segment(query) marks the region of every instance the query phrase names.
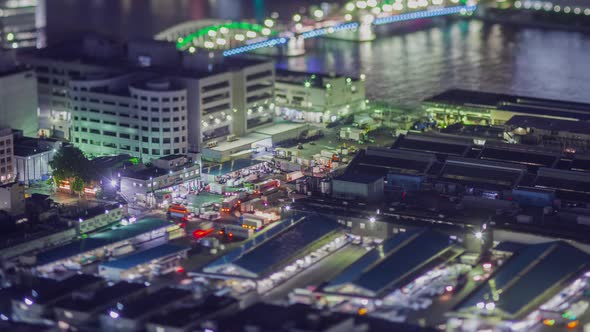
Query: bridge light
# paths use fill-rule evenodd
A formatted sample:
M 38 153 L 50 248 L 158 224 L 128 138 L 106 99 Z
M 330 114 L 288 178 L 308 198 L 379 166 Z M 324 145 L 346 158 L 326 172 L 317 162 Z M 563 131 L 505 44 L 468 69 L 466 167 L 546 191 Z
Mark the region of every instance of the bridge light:
M 214 37 L 218 34 L 217 33 L 215 30 L 210 30 L 209 29 L 208 34 L 210 37 Z
M 192 47 L 189 47 L 189 53 L 195 53 L 196 52 L 196 48 L 194 46 L 190 46 Z
M 344 15 L 344 17 L 346 21 L 351 21 L 352 19 L 352 15 L 348 13 Z
M 245 36 L 242 34 L 237 34 L 233 37 L 238 41 L 243 41 L 245 40 Z
M 345 5 L 345 9 L 348 11 L 353 11 L 355 8 L 355 4 L 351 2 L 350 2 Z
M 293 19 L 294 22 L 300 22 L 302 18 L 300 14 L 294 14 L 292 19 Z
M 367 7 L 367 5 L 366 1 L 357 1 L 356 3 L 356 7 L 360 9 L 363 9 Z
M 274 25 L 274 21 L 271 19 L 267 19 L 264 21 L 264 25 L 268 27 L 273 27 Z
M 222 34 L 226 34 L 230 31 L 229 30 L 227 27 L 222 27 L 221 26 L 220 31 Z
M 226 45 L 227 42 L 226 39 L 222 38 L 218 38 L 216 41 L 217 44 L 220 45 Z
M 297 23 L 295 26 L 296 30 L 301 30 L 303 27 L 304 26 L 300 23 Z
M 367 0 L 367 5 L 370 7 L 376 7 L 377 5 L 377 1 L 375 0 Z
M 266 36 L 270 35 L 271 34 L 271 30 L 268 28 L 263 28 L 262 30 L 262 34 Z
M 393 6 L 389 4 L 384 4 L 382 8 L 384 12 L 391 12 L 393 8 Z
M 246 34 L 247 37 L 250 38 L 255 38 L 257 36 L 256 32 L 252 31 L 248 31 Z
M 319 9 L 316 9 L 314 12 L 314 17 L 317 17 L 315 18 L 320 19 L 324 17 L 324 13 L 323 10 Z
M 210 41 L 205 41 L 204 44 L 205 48 L 212 48 L 214 47 L 214 43 Z

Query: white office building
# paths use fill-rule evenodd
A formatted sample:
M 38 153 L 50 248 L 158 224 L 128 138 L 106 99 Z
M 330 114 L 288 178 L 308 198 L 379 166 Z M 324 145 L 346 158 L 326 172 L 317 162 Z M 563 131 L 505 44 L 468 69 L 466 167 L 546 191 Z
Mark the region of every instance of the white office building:
M 23 61 L 35 67 L 39 81 L 40 128 L 45 134 L 70 140 L 87 152 L 97 155 L 127 153 L 147 160 L 168 154 L 198 152 L 202 147 L 243 135 L 271 122 L 274 109 L 274 65 L 272 61 L 237 59 L 218 57 L 213 54 L 188 54 L 178 52 L 173 43 L 155 41 L 130 43 L 125 47 L 103 38 L 93 36 L 85 38 L 80 45 L 75 43 L 54 46 L 23 57 Z
M 8 127 L 14 129 L 22 130 L 26 135 L 37 136 L 38 124 L 37 112 L 38 108 L 37 97 L 37 83 L 34 71 L 26 68 L 16 66 L 12 57 L 8 54 L 3 54 L 0 50 L 0 127 Z
M 45 0 L 0 0 L 0 48 L 7 49 L 11 49 L 33 47 L 42 47 L 45 42 L 44 36 L 45 18 Z
M 364 77 L 358 78 L 346 77 L 337 75 L 288 71 L 279 69 L 276 73 L 276 98 L 277 114 L 288 120 L 312 123 L 328 123 L 359 110 L 364 109 L 366 99 Z

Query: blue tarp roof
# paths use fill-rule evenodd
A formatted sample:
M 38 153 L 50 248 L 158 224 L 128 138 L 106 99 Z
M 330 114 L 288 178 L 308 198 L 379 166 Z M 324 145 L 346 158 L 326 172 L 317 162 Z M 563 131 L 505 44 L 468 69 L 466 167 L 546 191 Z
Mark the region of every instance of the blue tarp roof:
M 237 160 L 228 161 L 218 165 L 214 166 L 207 167 L 202 169 L 202 174 L 206 174 L 214 176 L 220 176 L 228 174 L 236 171 L 254 166 L 263 163 L 263 161 L 250 159 L 235 159 Z
M 147 263 L 153 260 L 169 256 L 180 253 L 184 251 L 188 251 L 190 248 L 183 246 L 168 244 L 165 244 L 145 250 L 127 255 L 118 259 L 102 263 L 101 266 L 126 270 L 138 265 Z
M 162 219 L 143 219 L 134 224 L 125 226 L 112 230 L 91 235 L 87 238 L 73 241 L 68 244 L 61 246 L 42 252 L 37 255 L 37 265 L 44 265 L 59 260 L 64 259 L 114 243 L 122 241 L 166 226 L 170 226 L 170 222 Z
M 495 307 L 512 316 L 519 316 L 525 307 L 536 300 L 545 292 L 564 280 L 573 276 L 589 265 L 590 256 L 578 249 L 564 242 L 551 242 L 528 246 L 510 259 L 491 277 L 495 282 L 496 288 L 500 293 L 500 298 Z M 484 283 L 472 293 L 458 306 L 459 310 L 476 306 L 480 302 L 486 302 L 485 298 L 491 299 L 491 289 L 489 283 Z
M 268 240 L 246 252 L 235 260 L 232 263 L 259 276 L 263 274 L 269 269 L 286 260 L 328 234 L 340 228 L 339 224 L 332 220 L 324 217 L 316 216 L 309 216 L 302 221 L 284 230 Z
M 447 235 L 435 231 L 418 229 L 399 234 L 385 241 L 376 248 L 367 253 L 351 265 L 329 283 L 326 288 L 337 287 L 349 283 L 377 294 L 392 286 L 397 287 L 404 286 L 395 284 L 402 281 L 406 275 L 417 270 L 452 246 L 454 244 Z

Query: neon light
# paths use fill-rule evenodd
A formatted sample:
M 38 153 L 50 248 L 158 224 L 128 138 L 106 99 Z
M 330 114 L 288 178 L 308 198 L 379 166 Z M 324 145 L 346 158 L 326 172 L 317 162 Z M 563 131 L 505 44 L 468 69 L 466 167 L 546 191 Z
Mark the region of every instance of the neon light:
M 423 11 L 409 13 L 397 15 L 386 17 L 378 18 L 373 21 L 373 25 L 379 25 L 386 24 L 417 19 L 449 15 L 461 13 L 466 13 L 475 11 L 477 9 L 477 5 L 471 5 L 469 6 L 458 6 L 439 9 Z
M 233 22 L 229 23 L 205 27 L 194 32 L 184 37 L 178 38 L 176 45 L 177 48 L 183 50 L 192 44 L 193 40 L 199 38 L 209 36 L 209 33 L 212 31 L 216 33 L 222 29 L 237 30 L 249 30 L 261 33 L 263 29 L 268 28 L 263 25 L 258 24 L 254 24 L 246 22 Z M 271 35 L 276 35 L 279 33 L 275 30 L 271 30 Z

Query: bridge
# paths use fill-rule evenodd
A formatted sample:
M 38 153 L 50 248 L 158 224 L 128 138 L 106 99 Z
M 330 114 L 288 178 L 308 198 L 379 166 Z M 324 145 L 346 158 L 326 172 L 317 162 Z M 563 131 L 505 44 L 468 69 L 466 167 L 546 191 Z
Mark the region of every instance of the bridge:
M 253 51 L 279 52 L 289 56 L 305 54 L 304 41 L 311 38 L 324 37 L 360 41 L 369 41 L 376 38 L 376 27 L 392 24 L 452 15 L 471 15 L 477 9 L 479 0 L 357 0 L 346 3 L 343 7 L 314 7 L 307 16 L 295 13 L 289 21 L 280 21 L 274 18 L 266 18 L 262 24 L 251 22 L 237 22 L 214 20 L 202 20 L 185 22 L 165 30 L 156 35 L 155 39 L 175 42 L 179 50 L 195 53 L 200 49 L 222 52 L 225 57 Z

